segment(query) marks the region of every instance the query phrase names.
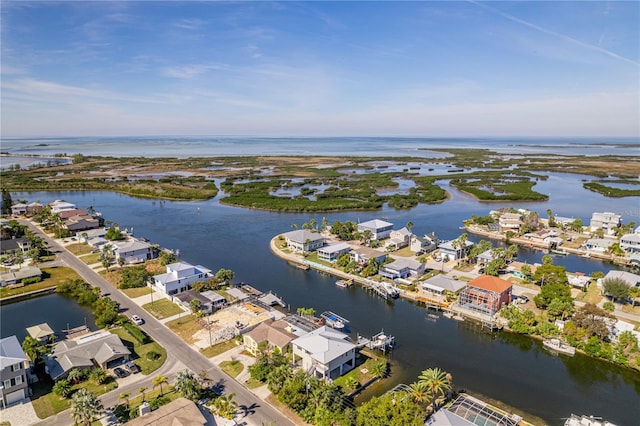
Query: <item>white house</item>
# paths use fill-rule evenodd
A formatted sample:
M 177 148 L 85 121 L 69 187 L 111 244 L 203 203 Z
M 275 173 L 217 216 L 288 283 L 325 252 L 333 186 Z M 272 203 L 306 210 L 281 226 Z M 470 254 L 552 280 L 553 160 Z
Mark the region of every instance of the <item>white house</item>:
M 49 204 L 52 213 L 57 215 L 59 213 L 63 211 L 72 210 L 76 209 L 76 205 L 74 204 L 59 200 L 55 200 L 55 201 Z
M 590 224 L 590 230 L 593 232 L 600 228 L 604 229 L 605 235 L 615 235 L 616 230 L 621 224 L 621 216 L 617 214 L 610 212 L 604 212 L 602 213 L 594 212 L 591 219 Z
M 351 246 L 346 243 L 342 242 L 340 243 L 334 244 L 317 249 L 318 259 L 329 262 L 336 262 L 339 257 L 347 253 L 351 250 Z
M 301 252 L 309 252 L 314 251 L 324 246 L 324 238 L 320 233 L 312 232 L 305 230 L 295 230 L 283 234 L 289 248 L 290 248 L 294 251 Z
M 636 233 L 628 234 L 621 237 L 620 242 L 620 246 L 625 252 L 630 253 L 635 253 L 640 252 L 640 234 Z
M 433 251 L 437 248 L 437 239 L 435 234 L 424 235 L 422 238 L 412 234 L 410 241 L 410 249 L 415 252 L 419 252 L 422 251 L 426 253 L 429 253 Z
M 5 338 L 0 339 L 0 406 L 3 408 L 12 403 L 23 400 L 29 396 L 27 377 L 28 359 L 23 350 L 16 336 L 12 335 Z
M 192 284 L 197 281 L 205 281 L 214 276 L 211 270 L 199 265 L 195 266 L 185 262 L 179 262 L 166 265 L 167 273 L 154 276 L 153 286 L 164 295 L 171 296 L 190 289 Z
M 373 259 L 379 264 L 381 264 L 386 260 L 387 254 L 378 250 L 373 249 L 366 247 L 358 247 L 350 252 L 350 259 L 356 262 L 362 266 L 368 264 L 369 261 Z
M 23 203 L 18 203 L 11 206 L 11 212 L 13 216 L 24 215 L 26 214 L 27 210 L 27 205 Z
M 405 278 L 409 276 L 417 277 L 424 274 L 425 266 L 423 263 L 412 259 L 399 258 L 379 269 L 379 274 L 391 279 L 400 278 Z
M 115 241 L 111 243 L 111 249 L 116 259 L 122 259 L 125 264 L 129 264 L 142 263 L 153 258 L 153 251 L 149 243 L 135 239 L 131 239 L 126 241 Z
M 390 234 L 390 241 L 386 242 L 386 247 L 391 248 L 395 250 L 408 246 L 412 235 L 411 230 L 410 232 L 408 228 L 404 227 L 398 230 L 392 230 Z
M 334 379 L 353 369 L 355 365 L 355 357 L 356 345 L 350 342 L 348 335 L 326 326 L 323 326 L 315 330 L 292 341 L 291 343 L 294 357 L 301 360 L 302 367 L 303 371 L 309 372 L 319 379 Z
M 585 246 L 589 252 L 590 251 L 597 253 L 603 253 L 607 251 L 610 246 L 615 242 L 609 239 L 592 238 L 585 241 Z
M 365 222 L 357 224 L 357 228 L 358 232 L 370 231 L 372 236 L 370 237 L 374 240 L 378 240 L 389 237 L 393 229 L 393 224 L 379 219 L 375 219 Z
M 446 275 L 440 275 L 436 275 L 420 283 L 420 286 L 424 291 L 441 295 L 446 292 L 450 292 L 456 294 L 460 292 L 466 285 L 466 282 L 454 279 Z
M 603 281 L 609 279 L 620 279 L 626 282 L 630 286 L 636 286 L 640 287 L 640 275 L 634 274 L 629 272 L 617 270 L 610 270 L 603 279 Z
M 517 213 L 504 213 L 500 215 L 499 220 L 500 232 L 512 231 L 517 232 L 520 228 L 522 224 L 522 218 L 521 214 Z
M 465 241 L 465 250 L 461 247 L 454 247 L 452 242 L 456 240 L 452 240 L 443 243 L 439 245 L 440 255 L 443 259 L 448 260 L 460 259 L 465 256 L 466 251 L 469 247 L 473 246 L 473 243 L 469 241 Z

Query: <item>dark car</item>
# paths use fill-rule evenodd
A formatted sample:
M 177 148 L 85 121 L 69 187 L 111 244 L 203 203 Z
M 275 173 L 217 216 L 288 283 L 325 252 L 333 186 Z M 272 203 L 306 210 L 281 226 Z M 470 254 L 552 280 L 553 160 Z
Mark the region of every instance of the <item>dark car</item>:
M 119 378 L 123 378 L 128 376 L 129 374 L 127 371 L 122 368 L 118 367 L 117 366 L 114 370 L 114 374 Z
M 138 366 L 134 363 L 130 361 L 125 364 L 124 365 L 126 369 L 130 372 L 135 374 L 136 373 L 140 372 L 140 370 Z

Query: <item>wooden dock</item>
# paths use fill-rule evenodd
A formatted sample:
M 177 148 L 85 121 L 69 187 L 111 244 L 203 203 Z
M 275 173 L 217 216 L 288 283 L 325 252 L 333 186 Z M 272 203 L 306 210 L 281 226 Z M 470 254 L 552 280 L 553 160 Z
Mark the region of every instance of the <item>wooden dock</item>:
M 383 330 L 369 339 L 358 335 L 357 341 L 356 345 L 360 348 L 366 347 L 373 350 L 379 350 L 385 352 L 393 347 L 395 342 L 395 336 L 386 335 Z

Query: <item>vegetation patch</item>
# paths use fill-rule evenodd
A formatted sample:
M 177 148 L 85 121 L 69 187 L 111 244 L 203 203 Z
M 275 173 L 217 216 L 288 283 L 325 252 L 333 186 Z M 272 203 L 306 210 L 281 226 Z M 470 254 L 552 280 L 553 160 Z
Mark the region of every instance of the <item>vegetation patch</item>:
M 100 254 L 96 253 L 92 254 L 86 255 L 85 256 L 81 256 L 80 258 L 85 264 L 89 265 L 97 263 L 100 263 L 101 259 L 100 258 Z
M 640 196 L 640 188 L 636 189 L 623 189 L 610 186 L 606 185 L 601 182 L 589 182 L 583 184 L 583 187 L 594 192 L 596 192 L 609 197 L 623 197 Z M 625 180 L 626 181 L 615 181 L 622 183 L 631 183 Z M 633 184 L 640 185 L 636 180 Z M 610 181 L 606 182 L 615 183 Z
M 73 280 L 80 279 L 80 277 L 72 268 L 64 267 L 56 267 L 52 268 L 42 268 L 42 281 L 35 283 L 26 285 L 21 287 L 11 288 L 4 287 L 0 288 L 0 299 L 3 298 L 13 296 L 47 288 L 55 287 L 68 280 Z
M 186 342 L 192 345 L 195 341 L 193 337 L 195 333 L 202 329 L 197 317 L 193 314 L 187 314 L 179 318 L 168 322 L 165 325 L 184 340 Z
M 153 290 L 149 287 L 142 287 L 140 288 L 135 288 L 121 289 L 122 292 L 128 296 L 128 297 L 133 299 L 139 297 L 151 294 Z
M 153 340 L 150 343 L 142 344 L 136 339 L 131 336 L 124 328 L 119 327 L 109 330 L 114 334 L 118 335 L 125 345 L 131 352 L 133 361 L 140 369 L 142 374 L 149 375 L 163 365 L 166 359 L 166 350 Z M 158 356 L 148 356 L 149 353 L 155 353 L 160 355 Z
M 31 399 L 34 410 L 40 419 L 44 419 L 64 411 L 70 407 L 71 395 L 80 389 L 84 388 L 96 395 L 101 395 L 117 388 L 117 382 L 113 377 L 109 377 L 104 384 L 95 384 L 89 380 L 78 383 L 71 386 L 70 393 L 68 398 L 61 398 L 52 391 L 54 384 L 50 377 L 30 385 L 33 392 Z
M 184 312 L 178 305 L 164 298 L 160 298 L 159 300 L 155 300 L 142 306 L 143 310 L 144 309 L 158 319 L 162 319 L 170 317 Z
M 236 360 L 230 360 L 228 361 L 224 361 L 219 364 L 221 369 L 231 377 L 235 378 L 241 373 L 244 368 L 244 366 L 240 361 Z
M 210 358 L 221 354 L 236 347 L 237 347 L 236 340 L 232 339 L 227 341 L 223 342 L 217 344 L 200 350 L 200 351 L 205 357 Z

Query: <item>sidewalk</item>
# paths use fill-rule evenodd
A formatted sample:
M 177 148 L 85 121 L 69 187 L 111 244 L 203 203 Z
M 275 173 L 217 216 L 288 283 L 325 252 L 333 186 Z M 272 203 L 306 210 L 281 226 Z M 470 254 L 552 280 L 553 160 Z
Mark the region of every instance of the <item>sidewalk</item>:
M 7 422 L 12 425 L 32 425 L 41 421 L 37 416 L 30 400 L 26 398 L 25 400 L 15 403 L 6 408 L 0 410 L 0 422 L 4 423 Z

